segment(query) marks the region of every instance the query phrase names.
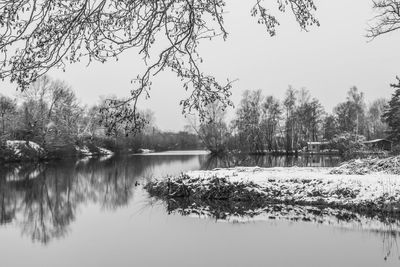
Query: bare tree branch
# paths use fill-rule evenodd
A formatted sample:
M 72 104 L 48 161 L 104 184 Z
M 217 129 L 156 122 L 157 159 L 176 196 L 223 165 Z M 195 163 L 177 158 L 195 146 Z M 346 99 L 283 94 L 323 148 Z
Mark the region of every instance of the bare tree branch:
M 220 101 L 225 108 L 233 103 L 229 100 L 232 82 L 228 80 L 225 84 L 219 83 L 212 75 L 204 74 L 200 67 L 202 59 L 198 52 L 198 46 L 201 40 L 219 37 L 226 39 L 228 34 L 224 26 L 224 16 L 226 1 L 222 0 L 74 0 L 0 0 L 0 78 L 7 78 L 16 83 L 23 90 L 33 82 L 53 68 L 65 68 L 66 64 L 72 64 L 83 60 L 103 62 L 113 58 L 115 59 L 128 49 L 136 48 L 147 65 L 147 70 L 136 78 L 130 96 L 124 100 L 109 100 L 107 106 L 102 109 L 103 115 L 111 119 L 120 120 L 129 118 L 141 125 L 137 106 L 140 96 L 149 97 L 151 86 L 151 77 L 166 69 L 175 72 L 182 81 L 185 89 L 192 92 L 188 99 L 182 100 L 183 112 L 198 111 L 201 116 L 209 102 Z M 287 6 L 292 11 L 301 28 L 306 30 L 309 25 L 320 25 L 312 13 L 316 8 L 312 0 L 278 0 L 278 10 L 284 12 Z M 256 2 L 251 14 L 259 19 L 259 23 L 265 24 L 268 33 L 275 36 L 278 21 L 264 6 L 262 0 L 255 0 Z M 152 62 L 153 46 L 156 42 L 164 48 Z M 113 127 L 114 123 L 110 123 L 107 127 Z
M 395 31 L 400 29 L 400 1 L 396 0 L 382 0 L 378 1 L 373 1 L 373 8 L 377 14 L 373 19 L 367 33 L 367 37 L 371 39 L 371 40 L 382 35 Z

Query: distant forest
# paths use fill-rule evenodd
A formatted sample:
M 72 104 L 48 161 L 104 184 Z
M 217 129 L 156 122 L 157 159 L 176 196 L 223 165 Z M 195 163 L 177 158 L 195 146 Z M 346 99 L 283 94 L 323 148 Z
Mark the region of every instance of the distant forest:
M 285 152 L 301 151 L 307 146 L 307 142 L 330 141 L 343 137 L 360 141 L 382 138 L 389 138 L 396 142 L 396 126 L 391 122 L 396 121 L 395 116 L 390 117 L 399 101 L 395 93 L 391 99 L 379 98 L 367 104 L 363 92 L 356 87 L 349 88 L 345 101 L 337 104 L 332 113 L 326 112 L 322 104 L 306 88 L 296 89 L 289 86 L 283 99 L 278 99 L 273 96 L 264 96 L 262 90 L 244 92 L 240 104 L 236 107 L 234 120 L 228 122 L 226 118 L 227 110 L 217 102 L 206 105 L 204 120 L 199 120 L 197 116 L 188 117 L 186 129 L 180 132 L 164 132 L 157 128 L 153 113 L 147 110 L 140 111 L 145 119 L 144 127 L 140 133 L 131 134 L 129 122 L 125 120 L 109 131 L 106 126 L 107 118 L 103 116 L 101 110 L 106 100 L 99 100 L 99 105 L 83 106 L 67 83 L 44 76 L 35 82 L 15 99 L 0 94 L 0 140 L 3 144 L 7 140 L 23 140 L 36 142 L 48 151 L 56 151 L 62 155 L 72 152 L 74 146 L 81 144 L 93 144 L 105 147 L 115 152 L 137 151 L 141 148 L 159 151 L 166 150 L 208 149 L 215 153 L 232 150 L 250 153 L 286 151 Z

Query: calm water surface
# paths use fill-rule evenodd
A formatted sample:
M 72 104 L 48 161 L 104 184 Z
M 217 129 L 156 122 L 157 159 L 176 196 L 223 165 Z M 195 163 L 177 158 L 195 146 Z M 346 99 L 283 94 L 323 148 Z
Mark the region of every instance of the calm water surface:
M 364 226 L 362 221 L 342 223 L 333 219 L 329 223 L 297 222 L 271 219 L 259 220 L 243 218 L 242 222 L 216 220 L 212 218 L 197 218 L 193 216 L 182 216 L 176 213 L 168 214 L 165 205 L 148 198 L 141 186 L 148 180 L 178 174 L 184 171 L 229 166 L 233 164 L 267 166 L 332 166 L 338 163 L 337 158 L 303 158 L 241 157 L 233 159 L 212 159 L 206 154 L 173 152 L 150 155 L 133 155 L 128 157 L 92 159 L 76 161 L 72 160 L 39 165 L 7 166 L 0 167 L 0 266 L 308 266 L 400 266 L 399 249 L 397 245 L 398 231 L 390 225 L 384 227 Z

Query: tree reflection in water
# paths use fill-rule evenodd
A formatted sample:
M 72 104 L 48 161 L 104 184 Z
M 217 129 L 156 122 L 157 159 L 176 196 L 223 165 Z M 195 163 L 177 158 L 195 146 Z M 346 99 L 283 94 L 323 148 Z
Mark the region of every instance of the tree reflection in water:
M 397 258 L 400 262 L 400 250 L 397 242 L 400 236 L 400 218 L 376 216 L 369 214 L 360 214 L 348 210 L 317 207 L 277 204 L 262 206 L 258 204 L 253 205 L 247 202 L 237 202 L 218 200 L 212 200 L 194 201 L 190 199 L 184 198 L 158 199 L 154 197 L 151 201 L 151 205 L 159 205 L 163 206 L 169 215 L 177 214 L 198 219 L 209 219 L 218 222 L 237 224 L 243 224 L 258 221 L 270 222 L 279 220 L 292 222 L 311 223 L 325 225 L 347 231 L 359 230 L 376 234 L 381 237 L 385 262 L 390 257 Z
M 303 167 L 331 167 L 336 166 L 340 163 L 341 159 L 340 157 L 332 155 L 311 155 L 289 156 L 258 155 L 240 154 L 234 154 L 228 153 L 216 156 L 208 157 L 206 163 L 205 161 L 203 165 L 203 169 L 228 168 L 238 166 L 248 166 L 271 167 L 290 167 L 294 166 Z
M 11 223 L 14 218 L 15 218 L 17 207 L 16 198 L 14 198 L 14 194 L 15 195 L 13 191 L 8 185 L 4 179 L 0 179 L 0 225 Z
M 68 227 L 75 219 L 77 209 L 82 204 L 90 202 L 100 205 L 104 210 L 113 210 L 127 205 L 133 196 L 135 185 L 138 185 L 138 178 L 147 177 L 154 167 L 163 164 L 163 158 L 148 161 L 138 158 L 133 162 L 127 158 L 112 158 L 107 160 L 87 159 L 76 162 L 74 161 L 57 162 L 46 164 L 26 164 L 25 167 L 17 166 L 2 167 L 2 171 L 0 175 L 0 224 L 6 224 L 15 223 L 21 227 L 23 235 L 30 236 L 32 240 L 46 244 L 52 240 L 64 237 L 69 231 Z

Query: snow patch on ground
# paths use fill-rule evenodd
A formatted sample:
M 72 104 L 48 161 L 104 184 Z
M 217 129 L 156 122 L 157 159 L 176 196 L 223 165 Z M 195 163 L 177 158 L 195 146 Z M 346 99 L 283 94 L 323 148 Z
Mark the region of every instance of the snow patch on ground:
M 101 147 L 97 147 L 94 149 L 98 151 L 93 151 L 89 149 L 89 147 L 85 145 L 86 146 L 75 146 L 75 149 L 80 155 L 90 157 L 99 155 L 110 156 L 115 154 L 111 151 L 107 149 Z
M 348 161 L 343 163 L 338 167 L 332 169 L 330 173 L 333 174 L 347 174 L 345 175 L 356 174 L 363 175 L 373 173 L 380 173 L 395 174 L 400 175 L 400 156 L 392 156 L 394 157 L 389 157 L 381 159 L 379 158 L 375 158 L 357 159 Z
M 139 151 L 137 152 L 144 154 L 148 154 L 154 152 L 154 150 L 147 149 L 141 148 L 137 150 Z
M 31 141 L 15 140 L 10 140 L 6 141 L 6 146 L 8 149 L 15 150 L 13 151 L 17 154 L 20 154 L 21 152 L 21 148 L 29 148 L 34 150 L 38 152 L 39 153 L 43 153 L 44 151 L 42 147 L 36 143 Z
M 113 152 L 107 149 L 100 147 L 98 147 L 99 151 L 101 155 L 108 155 L 110 156 L 114 154 Z
M 356 203 L 378 199 L 383 197 L 390 201 L 396 199 L 400 201 L 400 177 L 396 175 L 377 173 L 366 175 L 350 175 L 330 174 L 330 169 L 314 168 L 300 168 L 296 167 L 290 168 L 260 168 L 256 167 L 248 168 L 239 167 L 227 169 L 218 169 L 210 171 L 194 171 L 186 173 L 190 177 L 203 179 L 203 183 L 207 185 L 207 180 L 212 177 L 216 177 L 225 178 L 232 182 L 241 182 L 245 181 L 254 183 L 265 189 L 270 189 L 281 190 L 284 195 L 290 197 L 290 195 L 299 200 L 310 201 L 314 201 L 318 198 L 323 197 L 328 202 L 340 202 L 344 204 Z
M 217 169 L 209 171 L 192 171 L 177 177 L 169 179 L 168 183 L 164 180 L 149 183 L 155 193 L 159 192 L 163 194 L 171 190 L 165 190 L 166 186 L 175 190 L 168 196 L 172 198 L 176 194 L 202 199 L 221 195 L 223 191 L 223 197 L 235 200 L 239 192 L 244 197 L 267 203 L 287 203 L 291 204 L 347 208 L 364 212 L 388 212 L 400 214 L 400 180 L 398 175 L 379 173 L 364 175 L 348 175 L 330 174 L 331 168 L 270 168 L 248 167 L 238 167 L 225 169 Z

